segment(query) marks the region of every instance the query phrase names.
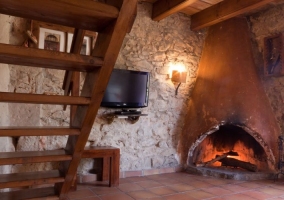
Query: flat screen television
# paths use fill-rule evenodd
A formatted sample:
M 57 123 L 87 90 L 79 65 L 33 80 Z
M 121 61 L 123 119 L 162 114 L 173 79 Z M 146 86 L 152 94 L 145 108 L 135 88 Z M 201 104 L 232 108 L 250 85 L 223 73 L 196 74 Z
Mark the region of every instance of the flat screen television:
M 148 105 L 149 89 L 149 85 L 150 73 L 148 72 L 135 71 L 131 70 L 114 69 L 112 73 L 101 104 L 102 107 L 119 108 L 125 109 L 130 108 L 138 108 L 147 107 Z

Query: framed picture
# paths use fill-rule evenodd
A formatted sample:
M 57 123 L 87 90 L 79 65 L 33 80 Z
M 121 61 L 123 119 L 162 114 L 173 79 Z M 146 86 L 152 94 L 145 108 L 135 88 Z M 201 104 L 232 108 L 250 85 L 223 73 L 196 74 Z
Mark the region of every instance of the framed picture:
M 33 34 L 38 40 L 39 41 L 37 45 L 29 46 L 31 47 L 43 49 L 48 49 L 63 52 L 68 52 L 69 54 L 73 36 L 74 28 L 44 22 L 33 20 L 32 19 L 31 26 L 31 30 Z M 96 41 L 97 36 L 97 32 L 86 31 L 81 51 L 81 54 L 86 55 L 90 55 L 91 53 L 91 49 L 93 49 Z
M 39 28 L 39 41 L 38 48 L 41 49 L 52 50 L 54 51 L 65 52 L 65 47 L 66 35 L 64 32 L 50 29 L 44 28 Z
M 81 49 L 81 50 L 80 54 L 83 55 L 90 55 L 91 53 L 91 48 L 92 44 L 91 37 L 87 36 L 85 36 L 83 42 Z M 72 33 L 68 33 L 67 36 L 67 53 L 70 53 L 70 50 L 73 38 L 73 34 Z
M 264 75 L 267 76 L 282 76 L 284 75 L 283 50 L 283 38 L 282 34 L 278 34 L 276 35 L 264 38 Z

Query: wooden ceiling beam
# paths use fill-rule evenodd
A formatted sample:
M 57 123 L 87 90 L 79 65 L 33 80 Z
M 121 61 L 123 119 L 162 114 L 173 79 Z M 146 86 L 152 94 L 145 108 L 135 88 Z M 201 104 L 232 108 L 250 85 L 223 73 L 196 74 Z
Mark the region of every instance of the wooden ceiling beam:
M 222 2 L 221 2 L 206 9 L 193 15 L 192 14 L 191 27 L 192 30 L 196 30 L 209 26 L 213 25 L 222 21 L 224 21 L 233 17 L 246 13 L 263 6 L 274 1 L 275 0 L 226 0 Z
M 195 2 L 199 1 L 197 0 L 158 0 L 153 4 L 152 19 L 155 21 L 159 21 L 169 16 L 170 15 L 180 11 L 184 9 L 189 6 Z

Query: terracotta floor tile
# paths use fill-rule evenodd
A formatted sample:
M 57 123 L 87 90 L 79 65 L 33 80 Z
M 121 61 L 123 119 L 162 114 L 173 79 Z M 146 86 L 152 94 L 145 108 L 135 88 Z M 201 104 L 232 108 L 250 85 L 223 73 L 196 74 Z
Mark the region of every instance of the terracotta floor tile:
M 138 182 L 150 180 L 147 178 L 147 176 L 144 177 L 132 177 L 126 178 L 125 177 L 126 181 L 133 182 Z
M 197 188 L 201 189 L 202 188 L 215 187 L 213 185 L 203 181 L 190 181 L 192 182 L 189 181 L 184 183 L 188 184 L 189 184 L 189 185 L 194 187 Z
M 189 177 L 190 175 L 186 173 L 171 173 L 167 174 L 164 174 L 164 177 L 172 179 L 176 179 L 179 180 L 186 177 Z
M 170 185 L 174 184 L 183 183 L 180 181 L 175 179 L 171 179 L 167 178 L 168 179 L 158 180 L 156 181 L 159 182 L 161 184 L 166 185 Z
M 191 190 L 196 189 L 195 187 L 185 184 L 176 184 L 174 185 L 169 185 L 168 187 L 178 192 L 182 192 Z
M 163 176 L 162 176 L 159 174 L 155 175 L 151 175 L 147 176 L 147 178 L 153 180 L 157 181 L 160 180 L 169 179 L 167 177 Z
M 151 198 L 158 197 L 157 195 L 149 191 L 144 190 L 140 191 L 136 191 L 130 192 L 127 194 L 135 199 L 147 199 Z
M 120 184 L 118 187 L 118 189 L 124 192 L 129 192 L 138 190 L 142 190 L 145 189 L 135 183 L 126 183 L 124 184 Z
M 101 200 L 133 200 L 133 198 L 126 194 L 122 193 L 114 193 L 116 194 L 112 194 L 104 195 L 100 196 Z
M 185 195 L 196 199 L 206 199 L 211 198 L 216 196 L 216 195 L 206 192 L 202 190 L 195 190 L 188 192 L 184 193 Z
M 206 182 L 213 185 L 218 186 L 219 185 L 223 185 L 227 184 L 227 181 L 223 179 L 208 179 L 204 181 Z
M 98 197 L 86 197 L 88 198 L 83 197 L 78 200 L 102 200 Z
M 284 195 L 284 190 L 281 190 L 270 187 L 266 187 L 258 189 L 257 190 L 267 194 L 272 195 L 275 197 L 277 196 L 281 196 Z
M 196 200 L 195 198 L 188 196 L 183 193 L 178 193 L 180 194 L 175 194 L 167 196 L 164 196 L 164 199 L 169 200 Z
M 237 193 L 239 194 L 235 194 L 223 196 L 221 197 L 224 198 L 226 200 L 255 200 L 254 198 L 247 196 L 243 194 Z
M 257 188 L 261 188 L 265 186 L 262 184 L 260 184 L 256 182 L 243 182 L 245 183 L 241 183 L 237 185 L 247 188 L 253 189 Z
M 109 194 L 114 193 L 121 192 L 120 190 L 115 187 L 90 187 L 89 189 L 93 191 L 94 193 L 98 195 Z
M 276 183 L 270 186 L 271 187 L 277 189 L 284 190 L 284 183 Z
M 247 196 L 249 196 L 256 199 L 261 200 L 269 199 L 270 198 L 274 196 L 267 194 L 260 191 L 254 190 L 251 190 L 241 193 Z
M 164 186 L 160 183 L 152 180 L 149 180 L 145 181 L 137 182 L 136 184 L 146 189 L 148 188 L 159 187 Z
M 217 187 L 212 187 L 208 188 L 204 188 L 200 189 L 202 190 L 209 193 L 214 195 L 216 196 L 220 196 L 228 194 L 232 194 L 232 191 L 224 189 L 225 188 Z
M 249 190 L 249 188 L 243 187 L 239 185 L 232 184 L 229 184 L 225 185 L 219 186 L 227 190 L 229 190 L 235 193 L 242 192 L 247 191 L 245 190 Z
M 119 181 L 120 184 L 129 183 L 131 182 L 126 178 L 120 178 Z
M 149 191 L 157 195 L 164 196 L 162 195 L 167 195 L 172 194 L 177 192 L 168 187 L 158 187 L 156 188 L 152 188 L 148 189 Z
M 80 199 L 83 197 L 97 197 L 97 195 L 89 189 L 87 188 L 88 189 L 83 189 L 71 192 L 68 194 L 68 198 L 71 200 Z

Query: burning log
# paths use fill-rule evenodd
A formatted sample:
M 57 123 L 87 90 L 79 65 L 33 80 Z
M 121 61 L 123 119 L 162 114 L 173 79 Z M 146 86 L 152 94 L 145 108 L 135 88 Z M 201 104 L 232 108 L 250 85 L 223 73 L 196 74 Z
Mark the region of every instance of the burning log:
M 207 166 L 221 160 L 222 159 L 223 159 L 230 155 L 231 156 L 238 156 L 238 153 L 236 152 L 230 151 L 228 152 L 227 152 L 220 156 L 221 155 L 218 155 L 213 159 L 209 161 L 204 163 L 199 163 L 195 165 L 198 167 L 200 167 Z
M 241 161 L 233 158 L 226 158 L 228 157 L 224 158 L 218 161 L 222 163 L 221 165 L 224 166 L 238 167 L 251 171 L 256 172 L 257 170 L 257 166 L 248 162 Z

